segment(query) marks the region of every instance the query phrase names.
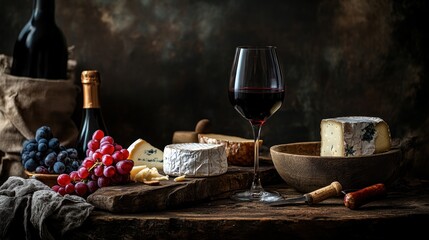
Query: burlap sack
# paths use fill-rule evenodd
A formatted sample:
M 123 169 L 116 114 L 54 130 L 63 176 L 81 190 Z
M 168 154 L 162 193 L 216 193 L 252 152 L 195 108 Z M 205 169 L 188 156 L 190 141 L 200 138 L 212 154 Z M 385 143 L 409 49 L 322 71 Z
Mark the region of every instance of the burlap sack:
M 67 146 L 74 146 L 79 131 L 71 118 L 76 105 L 76 98 L 80 89 L 75 83 L 74 79 L 75 61 L 69 59 L 68 70 L 68 80 L 51 80 L 20 77 L 9 75 L 12 59 L 5 55 L 0 55 L 0 155 L 1 159 L 0 166 L 0 181 L 9 175 L 22 175 L 23 168 L 20 159 L 20 152 L 22 148 L 22 144 L 25 139 L 30 139 L 35 138 L 35 133 L 38 128 L 43 125 L 50 126 L 55 137 L 59 139 L 62 145 Z

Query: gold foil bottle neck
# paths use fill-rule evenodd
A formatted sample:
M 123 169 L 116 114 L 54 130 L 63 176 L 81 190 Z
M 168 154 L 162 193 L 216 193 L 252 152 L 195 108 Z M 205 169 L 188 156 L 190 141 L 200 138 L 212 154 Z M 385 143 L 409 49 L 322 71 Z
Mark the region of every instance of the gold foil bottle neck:
M 96 70 L 84 70 L 86 71 L 82 71 L 81 78 L 81 82 L 84 83 L 100 83 L 100 75 L 98 71 Z
M 87 70 L 82 72 L 81 76 L 81 80 L 83 89 L 83 107 L 84 109 L 93 108 L 100 108 L 99 93 L 100 79 L 100 75 L 98 71 L 96 70 Z

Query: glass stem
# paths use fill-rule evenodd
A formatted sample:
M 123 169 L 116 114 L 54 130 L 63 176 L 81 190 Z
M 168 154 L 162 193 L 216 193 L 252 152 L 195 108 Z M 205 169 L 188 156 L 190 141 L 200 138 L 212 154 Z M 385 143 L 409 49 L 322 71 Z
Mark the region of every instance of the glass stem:
M 259 142 L 262 125 L 263 124 L 252 124 L 253 133 L 254 137 L 254 175 L 251 190 L 252 195 L 256 196 L 261 194 L 263 190 L 260 178 L 259 165 Z

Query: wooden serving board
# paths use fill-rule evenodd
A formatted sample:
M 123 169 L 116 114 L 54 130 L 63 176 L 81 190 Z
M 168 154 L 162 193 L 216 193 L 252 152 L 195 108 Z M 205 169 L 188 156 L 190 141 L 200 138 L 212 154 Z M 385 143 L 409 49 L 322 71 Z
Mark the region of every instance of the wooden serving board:
M 253 177 L 253 167 L 243 167 L 229 166 L 227 173 L 218 176 L 195 178 L 186 178 L 186 181 L 180 182 L 174 182 L 173 179 L 165 181 L 160 181 L 160 185 L 152 186 L 141 183 L 132 183 L 125 185 L 104 187 L 99 189 L 88 197 L 87 201 L 92 204 L 97 208 L 116 213 L 134 213 L 152 211 L 157 211 L 182 207 L 186 206 L 190 206 L 194 203 L 228 197 L 231 192 L 236 190 L 250 188 Z M 280 177 L 272 164 L 261 164 L 260 169 L 261 180 L 263 185 L 275 184 L 283 181 Z

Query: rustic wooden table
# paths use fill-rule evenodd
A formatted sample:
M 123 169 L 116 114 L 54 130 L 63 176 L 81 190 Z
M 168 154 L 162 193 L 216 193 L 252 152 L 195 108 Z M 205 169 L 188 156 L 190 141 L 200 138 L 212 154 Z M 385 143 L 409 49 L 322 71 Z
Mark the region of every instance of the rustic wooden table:
M 318 204 L 310 206 L 304 203 L 278 207 L 272 207 L 261 203 L 245 202 L 234 202 L 225 195 L 178 208 L 160 211 L 125 214 L 112 213 L 104 210 L 96 210 L 79 229 L 75 230 L 67 235 L 70 239 L 269 239 L 382 239 L 404 237 L 408 239 L 417 236 L 427 236 L 429 219 L 429 180 L 403 179 L 389 189 L 388 195 L 384 198 L 367 204 L 353 211 L 344 206 L 342 196 L 328 199 Z M 301 195 L 283 183 L 266 187 L 268 189 L 275 189 L 288 198 Z

